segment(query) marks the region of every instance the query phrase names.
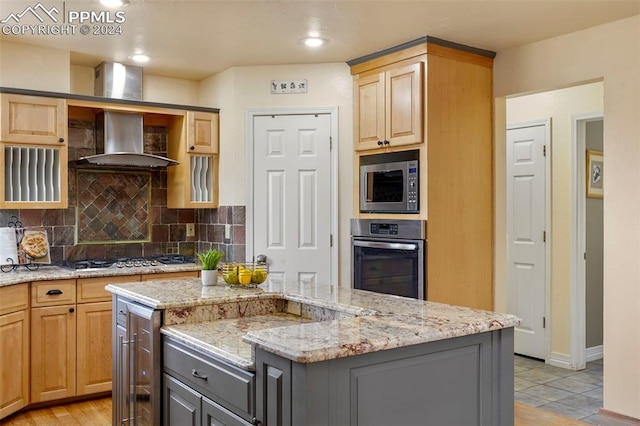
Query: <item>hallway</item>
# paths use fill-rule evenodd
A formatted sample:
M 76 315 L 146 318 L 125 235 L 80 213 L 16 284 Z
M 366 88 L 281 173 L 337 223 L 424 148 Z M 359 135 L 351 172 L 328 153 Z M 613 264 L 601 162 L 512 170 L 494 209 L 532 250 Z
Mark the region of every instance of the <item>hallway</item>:
M 514 363 L 515 379 L 514 377 L 515 401 L 518 402 L 580 420 L 589 424 L 608 426 L 624 426 L 633 424 L 625 421 L 614 421 L 601 419 L 598 413 L 603 404 L 603 359 L 587 363 L 587 369 L 579 371 L 569 370 L 545 364 L 543 361 L 516 355 Z

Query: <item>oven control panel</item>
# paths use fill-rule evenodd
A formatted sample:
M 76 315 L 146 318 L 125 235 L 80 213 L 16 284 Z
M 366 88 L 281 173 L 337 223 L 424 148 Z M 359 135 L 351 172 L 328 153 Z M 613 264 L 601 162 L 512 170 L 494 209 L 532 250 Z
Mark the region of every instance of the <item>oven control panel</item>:
M 351 221 L 351 234 L 353 238 L 390 239 L 426 240 L 426 221 L 420 220 L 398 219 L 374 218 L 376 219 L 354 218 Z
M 376 222 L 370 224 L 370 234 L 375 235 L 398 235 L 398 224 L 394 223 L 374 223 Z

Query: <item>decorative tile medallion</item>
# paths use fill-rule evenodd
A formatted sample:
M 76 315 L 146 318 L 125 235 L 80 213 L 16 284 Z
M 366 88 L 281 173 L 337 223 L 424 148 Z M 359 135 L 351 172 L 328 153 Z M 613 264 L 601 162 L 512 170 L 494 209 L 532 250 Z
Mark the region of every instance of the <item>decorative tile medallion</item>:
M 86 170 L 78 170 L 77 181 L 77 244 L 150 242 L 151 183 L 151 174 L 143 172 L 113 172 Z

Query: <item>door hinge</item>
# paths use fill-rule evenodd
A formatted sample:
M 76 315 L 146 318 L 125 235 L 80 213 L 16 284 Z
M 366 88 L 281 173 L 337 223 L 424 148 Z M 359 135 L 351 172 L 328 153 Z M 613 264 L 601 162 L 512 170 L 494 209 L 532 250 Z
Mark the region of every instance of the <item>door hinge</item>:
M 333 247 L 333 236 L 334 235 L 330 234 L 330 247 Z
M 543 322 L 542 320 L 543 326 L 543 328 L 546 328 L 546 317 L 543 317 Z
M 330 151 L 332 150 L 332 137 L 329 137 L 329 141 Z
M 543 156 L 546 157 L 546 145 L 543 145 Z
M 584 252 L 584 257 L 583 255 L 585 261 L 586 259 L 587 261 L 587 254 L 588 253 Z
M 543 231 L 543 242 L 546 242 L 546 231 Z

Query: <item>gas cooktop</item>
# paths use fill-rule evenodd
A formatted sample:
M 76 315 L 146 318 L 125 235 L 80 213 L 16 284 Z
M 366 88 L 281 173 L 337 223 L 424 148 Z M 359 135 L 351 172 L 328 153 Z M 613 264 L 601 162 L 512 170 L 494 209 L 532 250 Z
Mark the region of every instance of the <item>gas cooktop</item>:
M 94 259 L 72 260 L 67 260 L 63 262 L 62 267 L 75 270 L 88 269 L 121 268 L 151 267 L 167 265 L 186 264 L 194 263 L 194 257 L 175 254 L 162 255 L 164 256 L 148 257 L 122 258 L 112 259 Z

